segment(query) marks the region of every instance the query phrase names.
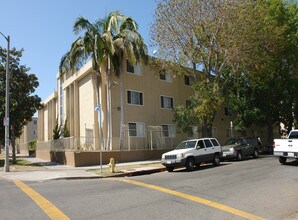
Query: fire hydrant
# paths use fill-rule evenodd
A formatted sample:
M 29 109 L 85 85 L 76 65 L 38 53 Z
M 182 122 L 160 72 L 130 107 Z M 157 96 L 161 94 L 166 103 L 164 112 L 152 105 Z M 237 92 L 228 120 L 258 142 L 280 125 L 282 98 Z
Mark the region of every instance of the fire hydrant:
M 108 165 L 110 169 L 110 172 L 114 173 L 115 171 L 115 165 L 116 167 L 114 158 L 110 158 L 110 161 Z

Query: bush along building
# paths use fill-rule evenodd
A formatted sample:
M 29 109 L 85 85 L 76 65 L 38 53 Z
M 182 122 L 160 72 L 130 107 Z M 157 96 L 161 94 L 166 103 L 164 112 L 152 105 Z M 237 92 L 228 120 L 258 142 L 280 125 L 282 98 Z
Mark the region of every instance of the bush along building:
M 173 148 L 182 140 L 200 137 L 202 136 L 199 127 L 193 127 L 193 132 L 187 133 L 180 133 L 174 121 L 174 114 L 173 109 L 179 105 L 188 105 L 190 97 L 193 93 L 191 85 L 191 76 L 174 77 L 171 73 L 160 74 L 152 68 L 150 64 L 138 63 L 133 66 L 124 61 L 122 73 L 122 84 L 118 76 L 112 74 L 108 76 L 107 71 L 103 71 L 100 88 L 101 106 L 96 105 L 96 96 L 92 82 L 92 61 L 88 61 L 83 67 L 73 74 L 67 74 L 61 78 L 57 74 L 57 91 L 50 95 L 43 103 L 44 107 L 38 112 L 38 130 L 37 157 L 56 161 L 75 166 L 100 164 L 100 151 L 102 155 L 102 161 L 105 165 L 112 156 L 118 162 L 156 159 L 160 159 L 161 154 Z M 234 118 L 228 108 L 224 106 L 217 112 L 212 129 L 212 134 L 222 145 L 229 137 L 241 135 L 232 129 L 232 123 Z M 266 130 L 253 125 L 245 131 L 247 136 L 266 138 Z M 54 138 L 54 131 L 58 123 L 61 130 L 59 139 Z M 120 121 L 123 121 L 122 125 L 123 133 L 123 145 L 120 139 Z M 123 98 L 123 105 L 121 105 L 121 94 Z M 102 65 L 102 70 L 108 69 Z M 121 120 L 121 110 L 123 115 Z

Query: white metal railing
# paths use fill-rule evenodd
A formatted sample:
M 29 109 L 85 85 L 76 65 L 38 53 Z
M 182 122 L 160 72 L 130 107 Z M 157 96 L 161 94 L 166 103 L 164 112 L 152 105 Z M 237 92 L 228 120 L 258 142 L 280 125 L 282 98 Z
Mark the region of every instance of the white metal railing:
M 111 146 L 107 146 L 108 140 L 105 138 L 103 142 L 104 143 L 103 150 L 107 151 L 111 150 L 116 151 L 147 150 L 168 149 L 173 147 L 175 142 L 175 138 L 164 137 L 161 126 L 148 126 L 145 132 L 141 132 L 142 136 L 131 136 L 136 134 L 136 130 L 129 129 L 128 126 L 124 126 L 124 143 L 122 149 L 120 149 L 120 137 L 112 137 L 109 142 Z M 71 137 L 48 141 L 37 142 L 37 150 L 59 151 L 63 151 L 67 150 L 72 151 L 90 151 L 99 150 L 99 139 L 92 137 Z
M 104 144 L 103 151 L 118 151 L 147 150 L 152 150 L 173 148 L 174 138 L 165 138 L 154 132 L 150 131 L 148 136 L 143 137 L 139 137 L 124 135 L 124 144 L 122 149 L 120 149 L 120 137 L 115 137 L 111 138 L 110 143 L 111 146 L 107 146 L 107 139 L 104 139 Z M 99 150 L 99 138 L 81 137 L 70 137 L 68 138 L 63 138 L 49 141 L 37 142 L 37 150 L 50 151 L 90 151 Z

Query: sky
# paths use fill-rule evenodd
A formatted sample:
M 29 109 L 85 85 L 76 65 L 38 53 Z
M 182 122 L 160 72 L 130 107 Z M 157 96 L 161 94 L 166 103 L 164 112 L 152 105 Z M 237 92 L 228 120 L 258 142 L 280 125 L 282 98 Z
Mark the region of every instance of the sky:
M 57 90 L 56 83 L 56 78 L 61 57 L 70 49 L 70 45 L 78 36 L 73 33 L 72 29 L 74 22 L 78 17 L 82 16 L 92 22 L 98 19 L 103 18 L 110 12 L 118 10 L 127 16 L 131 17 L 138 23 L 140 32 L 149 48 L 149 53 L 151 53 L 150 42 L 150 27 L 153 22 L 153 17 L 156 5 L 155 0 L 83 0 L 85 1 L 74 0 L 0 0 L 0 32 L 7 36 L 9 35 L 11 39 L 10 48 L 14 47 L 19 50 L 23 47 L 24 51 L 21 61 L 21 64 L 31 68 L 30 73 L 34 73 L 38 77 L 39 85 L 35 93 L 43 100 L 47 98 L 51 93 Z M 4 37 L 0 36 L 0 46 L 6 48 L 7 42 Z

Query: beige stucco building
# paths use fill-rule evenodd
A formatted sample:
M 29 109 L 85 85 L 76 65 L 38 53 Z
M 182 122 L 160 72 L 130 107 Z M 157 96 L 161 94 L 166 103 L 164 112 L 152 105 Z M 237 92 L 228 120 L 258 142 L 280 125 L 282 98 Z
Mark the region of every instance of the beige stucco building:
M 38 118 L 36 117 L 32 117 L 32 119 L 28 124 L 23 127 L 21 137 L 16 139 L 16 143 L 17 149 L 18 151 L 23 150 L 23 152 L 27 152 L 28 154 L 28 148 L 27 144 L 32 141 L 36 141 L 38 138 Z
M 21 143 L 27 143 L 34 140 L 37 140 L 38 136 L 38 118 L 36 117 L 32 117 L 32 119 L 28 124 L 23 127 L 23 131 L 19 139 L 17 140 Z
M 179 105 L 187 105 L 189 98 L 193 93 L 189 76 L 177 77 L 173 78 L 170 74 L 160 75 L 153 70 L 150 65 L 138 64 L 135 66 L 131 66 L 126 62 L 124 62 L 123 80 L 124 116 L 124 148 L 120 150 L 165 149 L 170 149 L 177 145 L 181 140 L 197 137 L 201 137 L 200 129 L 195 128 L 192 135 L 179 133 L 176 125 L 173 121 L 173 108 Z M 70 136 L 72 145 L 70 148 L 85 150 L 99 150 L 98 112 L 94 110 L 96 106 L 96 98 L 92 83 L 91 70 L 92 72 L 91 60 L 82 67 L 82 68 L 72 75 L 68 75 L 61 79 L 57 76 L 57 91 L 50 95 L 44 102 L 44 108 L 38 112 L 38 116 L 39 133 L 38 138 L 39 142 L 45 142 L 53 139 L 53 131 L 57 118 L 60 125 L 64 125 L 67 118 L 67 126 L 70 131 Z M 107 84 L 103 83 L 101 87 L 102 109 L 103 146 L 103 150 L 119 150 L 120 124 L 120 84 L 119 77 L 111 74 L 110 99 L 111 111 L 107 112 Z M 233 131 L 232 123 L 234 119 L 228 108 L 224 107 L 217 112 L 212 131 L 212 135 L 218 139 L 222 145 L 230 136 L 240 136 L 237 132 Z M 264 140 L 267 139 L 265 130 L 253 126 L 246 131 L 246 136 L 261 136 Z M 110 134 L 110 145 L 108 145 L 108 116 L 110 113 L 111 119 Z M 106 82 L 105 67 L 103 67 L 103 82 Z

